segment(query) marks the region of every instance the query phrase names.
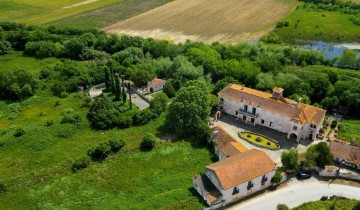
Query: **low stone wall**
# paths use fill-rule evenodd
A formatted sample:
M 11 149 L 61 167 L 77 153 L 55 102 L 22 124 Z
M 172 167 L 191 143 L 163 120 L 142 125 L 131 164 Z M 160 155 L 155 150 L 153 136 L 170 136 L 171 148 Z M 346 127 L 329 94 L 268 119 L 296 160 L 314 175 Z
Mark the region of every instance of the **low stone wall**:
M 130 86 L 131 91 L 134 92 L 142 98 L 142 99 L 150 104 L 150 100 L 149 99 L 144 96 L 146 95 L 144 95 L 137 90 L 135 90 L 137 89 L 132 86 Z

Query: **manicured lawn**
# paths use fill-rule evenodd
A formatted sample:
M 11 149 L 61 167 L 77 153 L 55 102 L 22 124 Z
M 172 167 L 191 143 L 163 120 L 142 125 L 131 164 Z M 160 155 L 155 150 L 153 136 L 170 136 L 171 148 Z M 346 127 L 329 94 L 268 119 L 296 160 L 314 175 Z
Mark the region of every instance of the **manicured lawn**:
M 320 11 L 315 9 L 311 9 L 308 5 L 305 9 L 304 7 L 304 3 L 299 3 L 298 9 L 293 11 L 285 20 L 290 20 L 290 26 L 282 28 L 276 28 L 275 32 L 282 37 L 283 40 L 289 43 L 294 43 L 298 40 L 316 41 L 337 42 L 360 42 L 360 27 L 353 24 L 349 19 L 350 15 L 343 14 L 339 12 Z M 296 26 L 297 20 L 299 22 L 297 28 Z
M 356 139 L 357 144 L 359 144 L 360 146 L 360 119 L 356 118 L 346 118 L 340 123 L 339 135 L 338 137 L 347 141 L 351 141 L 354 136 Z
M 240 137 L 249 142 L 255 145 L 271 149 L 275 149 L 280 148 L 280 147 L 277 143 L 272 140 L 267 138 L 253 133 L 247 132 L 242 132 L 238 134 L 241 136 Z
M 293 210 L 315 210 L 313 209 L 320 210 L 328 210 L 335 209 L 350 210 L 355 209 L 354 207 L 357 205 L 358 208 L 355 208 L 358 209 L 360 206 L 360 201 L 352 199 L 332 199 L 334 200 L 320 201 L 308 202 L 301 205 L 297 207 L 293 208 Z

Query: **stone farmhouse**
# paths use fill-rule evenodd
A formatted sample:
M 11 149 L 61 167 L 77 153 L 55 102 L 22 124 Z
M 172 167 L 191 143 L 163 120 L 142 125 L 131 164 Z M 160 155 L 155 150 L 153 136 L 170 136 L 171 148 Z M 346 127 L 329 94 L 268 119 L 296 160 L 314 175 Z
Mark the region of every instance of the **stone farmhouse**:
M 345 164 L 346 165 L 354 167 L 360 169 L 360 146 L 354 145 L 349 144 L 345 142 L 334 141 L 330 141 L 329 146 L 332 154 L 333 154 L 335 162 L 341 162 Z
M 156 78 L 153 79 L 153 80 L 149 82 L 147 87 L 146 88 L 148 93 L 156 92 L 157 91 L 162 90 L 165 86 L 166 82 L 167 81 L 162 79 Z
M 322 109 L 309 105 L 291 100 L 283 97 L 283 93 L 284 89 L 276 87 L 271 94 L 246 87 L 241 85 L 234 84 L 230 84 L 218 93 L 220 111 L 224 112 L 254 125 L 259 125 L 267 127 L 287 134 L 287 138 L 296 140 L 298 142 L 302 139 L 306 139 L 315 140 L 322 126 L 326 111 Z
M 242 145 L 236 141 L 225 131 L 220 127 L 214 127 L 212 139 L 215 145 L 215 151 L 218 155 L 220 160 L 217 162 L 206 166 L 205 174 L 196 176 L 193 181 L 193 186 L 197 192 L 201 195 L 208 205 L 214 208 L 222 207 L 247 196 L 271 186 L 271 178 L 275 175 L 276 165 L 265 152 L 254 149 L 248 150 Z

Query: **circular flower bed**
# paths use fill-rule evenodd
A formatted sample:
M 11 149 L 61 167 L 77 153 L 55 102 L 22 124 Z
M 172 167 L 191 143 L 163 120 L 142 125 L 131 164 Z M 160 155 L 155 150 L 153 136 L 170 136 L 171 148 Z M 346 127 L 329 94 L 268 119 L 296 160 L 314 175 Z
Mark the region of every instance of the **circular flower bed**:
M 260 135 L 248 132 L 242 132 L 240 133 L 239 134 L 240 138 L 241 138 L 256 146 L 263 147 L 261 148 L 266 148 L 271 150 L 275 150 L 280 149 L 280 145 L 275 141 Z

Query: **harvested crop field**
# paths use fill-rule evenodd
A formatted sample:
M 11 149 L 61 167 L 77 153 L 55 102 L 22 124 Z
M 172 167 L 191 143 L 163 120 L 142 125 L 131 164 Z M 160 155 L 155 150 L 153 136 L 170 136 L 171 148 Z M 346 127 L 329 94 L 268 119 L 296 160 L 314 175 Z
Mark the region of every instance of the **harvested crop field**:
M 135 35 L 160 39 L 165 39 L 173 41 L 177 43 L 186 41 L 187 39 L 209 43 L 216 41 L 232 44 L 251 40 L 255 40 L 272 30 L 276 22 L 286 17 L 291 10 L 296 6 L 296 0 L 195 0 L 175 0 L 175 1 L 129 19 L 104 28 L 107 32 L 121 34 Z

